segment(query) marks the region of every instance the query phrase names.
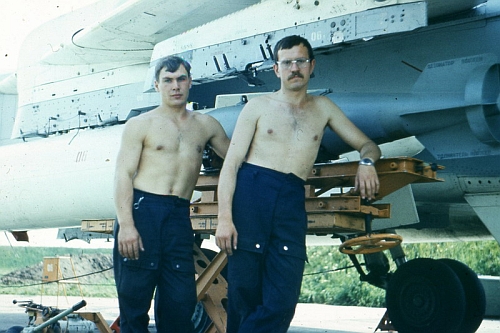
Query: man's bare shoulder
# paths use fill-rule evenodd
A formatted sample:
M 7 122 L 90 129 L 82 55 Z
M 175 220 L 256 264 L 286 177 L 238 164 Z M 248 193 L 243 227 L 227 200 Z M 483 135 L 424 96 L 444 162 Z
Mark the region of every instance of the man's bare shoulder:
M 135 125 L 151 121 L 151 119 L 155 118 L 157 116 L 157 112 L 158 108 L 156 108 L 154 109 L 144 113 L 142 113 L 127 120 L 127 124 L 130 123 L 134 124 Z
M 262 95 L 249 99 L 248 101 L 245 105 L 242 111 L 243 112 L 249 113 L 250 112 L 255 113 L 263 111 L 269 109 L 275 102 L 276 104 L 276 100 L 277 99 L 273 98 L 273 94 L 264 94 L 266 95 Z
M 274 93 L 268 93 L 257 96 L 249 100 L 249 102 L 256 103 L 268 103 L 276 99 L 276 92 L 272 92 Z
M 131 129 L 144 126 L 145 123 L 149 122 L 151 118 L 149 114 L 147 113 L 145 113 L 128 119 L 126 122 L 125 127 L 127 129 Z
M 208 114 L 204 113 L 200 113 L 195 111 L 191 111 L 191 116 L 190 114 L 191 120 L 195 122 L 195 125 L 204 126 L 202 127 L 214 130 L 212 129 L 217 129 L 221 126 L 219 122 L 212 116 Z
M 125 125 L 124 130 L 124 136 L 136 137 L 139 139 L 144 139 L 148 132 L 154 120 L 157 116 L 155 111 L 156 109 L 150 111 L 128 119 Z
M 342 111 L 337 104 L 327 97 L 325 96 L 311 96 L 315 99 L 313 99 L 313 103 L 315 111 L 322 113 L 325 117 L 329 118 L 336 117 L 344 113 Z
M 338 110 L 339 108 L 332 100 L 325 96 L 310 95 L 313 99 L 314 103 L 320 106 L 325 108 Z
M 192 119 L 198 121 L 202 122 L 211 123 L 215 121 L 217 121 L 214 117 L 209 114 L 205 113 L 201 113 L 196 111 L 190 111 Z

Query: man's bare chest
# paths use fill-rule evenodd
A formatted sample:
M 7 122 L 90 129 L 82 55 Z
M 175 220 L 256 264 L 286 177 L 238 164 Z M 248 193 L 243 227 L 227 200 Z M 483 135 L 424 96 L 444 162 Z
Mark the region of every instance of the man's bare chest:
M 259 120 L 257 133 L 259 136 L 266 137 L 271 140 L 284 141 L 291 141 L 313 142 L 320 139 L 324 130 L 324 126 L 321 123 L 309 116 L 286 114 L 287 113 L 276 116 L 270 116 L 262 117 Z
M 181 127 L 173 126 L 166 126 L 164 127 L 156 128 L 151 131 L 146 141 L 146 145 L 149 149 L 154 150 L 160 153 L 176 153 L 183 154 L 190 153 L 199 154 L 202 152 L 207 140 L 205 133 L 199 129 L 197 130 L 191 126 L 185 126 Z

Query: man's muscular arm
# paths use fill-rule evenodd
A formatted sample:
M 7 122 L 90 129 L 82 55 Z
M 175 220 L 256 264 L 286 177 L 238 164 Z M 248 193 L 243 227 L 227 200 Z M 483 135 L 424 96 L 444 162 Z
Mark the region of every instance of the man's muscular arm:
M 213 134 L 209 142 L 210 145 L 214 151 L 219 157 L 224 158 L 226 156 L 230 141 L 220 123 L 214 118 L 208 115 L 207 114 L 208 120 L 208 126 L 212 133 Z
M 380 148 L 370 139 L 356 126 L 348 119 L 338 106 L 326 98 L 322 98 L 321 103 L 328 112 L 328 126 L 334 131 L 348 144 L 360 153 L 361 158 L 370 158 L 374 163 L 380 158 L 381 154 Z M 355 181 L 355 190 L 360 192 L 362 198 L 372 200 L 374 199 L 379 190 L 379 179 L 375 167 L 359 165 Z
M 374 166 L 359 165 L 355 181 L 355 189 L 359 191 L 363 199 L 374 200 L 379 190 L 380 185 L 378 177 L 376 170 Z M 361 159 L 368 158 L 374 162 L 380 158 L 381 154 L 380 148 L 373 142 L 370 140 L 363 144 L 359 151 Z
M 142 150 L 142 140 L 140 128 L 141 124 L 137 119 L 130 119 L 125 126 L 122 136 L 122 140 L 116 163 L 114 186 L 114 199 L 117 218 L 120 228 L 117 237 L 119 253 L 124 257 L 131 259 L 139 259 L 139 250 L 144 250 L 141 238 L 137 230 L 132 216 L 133 194 L 133 178 L 138 166 Z

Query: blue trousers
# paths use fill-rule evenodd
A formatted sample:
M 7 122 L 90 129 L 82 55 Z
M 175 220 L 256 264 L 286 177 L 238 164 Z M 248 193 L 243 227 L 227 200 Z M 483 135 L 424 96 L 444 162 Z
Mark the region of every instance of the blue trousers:
M 120 310 L 120 332 L 125 333 L 135 333 L 148 332 L 149 317 L 148 315 L 155 289 L 157 294 L 155 298 L 155 318 L 157 332 L 167 333 L 192 333 L 194 329 L 191 319 L 197 302 L 193 253 L 194 236 L 189 216 L 189 201 L 175 196 L 165 196 L 134 190 L 134 199 L 133 216 L 136 228 L 141 236 L 145 251 L 139 253 L 139 260 L 129 260 L 119 254 L 116 240 L 114 248 L 114 270 Z M 115 240 L 120 228 L 116 223 Z
M 228 259 L 228 316 L 227 333 L 286 333 L 294 314 L 299 295 L 306 256 L 305 239 L 307 228 L 307 217 L 305 209 L 305 200 L 304 181 L 293 174 L 286 174 L 244 162 L 238 173 L 236 187 L 233 199 L 233 219 L 238 235 L 238 248 Z

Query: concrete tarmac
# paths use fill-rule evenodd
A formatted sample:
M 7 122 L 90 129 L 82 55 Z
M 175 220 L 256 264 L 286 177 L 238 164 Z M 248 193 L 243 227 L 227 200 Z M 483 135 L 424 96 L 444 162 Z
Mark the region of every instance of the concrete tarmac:
M 295 316 L 287 333 L 369 333 L 374 332 L 385 312 L 385 309 L 377 308 L 334 306 L 314 304 L 298 304 Z M 28 317 L 23 308 L 13 304 L 13 299 L 20 300 L 31 299 L 33 302 L 62 309 L 66 309 L 82 300 L 78 297 L 69 297 L 37 296 L 29 298 L 24 296 L 8 295 L 0 295 L 0 333 L 13 326 L 25 326 L 28 321 Z M 80 311 L 91 312 L 100 312 L 110 325 L 118 316 L 118 306 L 117 299 L 109 298 L 84 298 L 88 305 Z M 493 319 L 489 318 L 484 320 L 477 333 L 500 333 L 500 318 Z M 151 320 L 150 331 L 154 333 L 154 322 Z

